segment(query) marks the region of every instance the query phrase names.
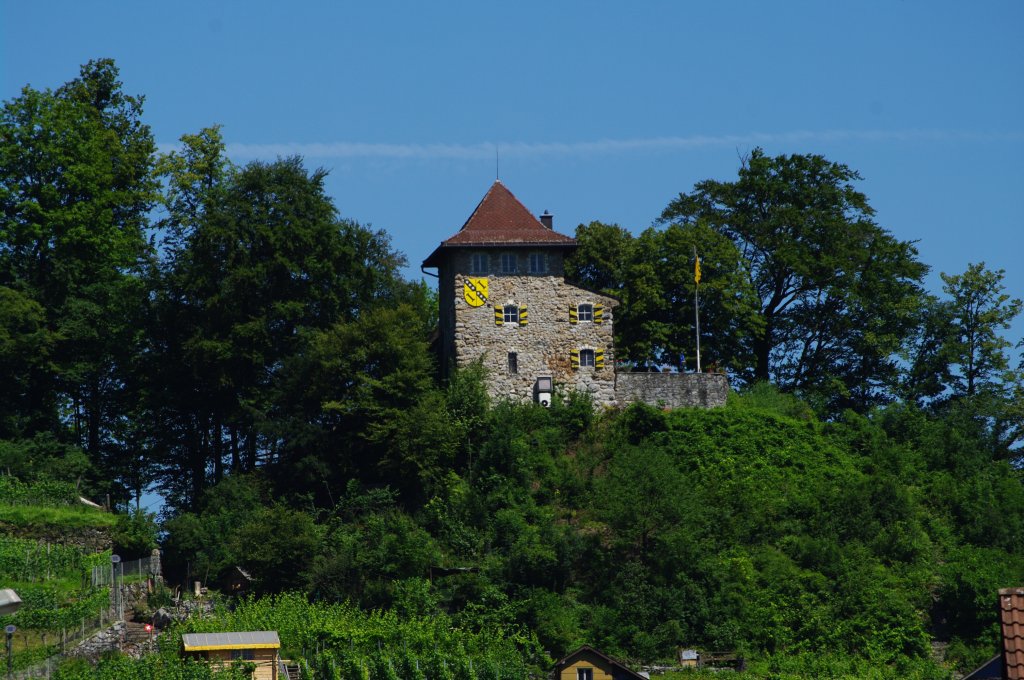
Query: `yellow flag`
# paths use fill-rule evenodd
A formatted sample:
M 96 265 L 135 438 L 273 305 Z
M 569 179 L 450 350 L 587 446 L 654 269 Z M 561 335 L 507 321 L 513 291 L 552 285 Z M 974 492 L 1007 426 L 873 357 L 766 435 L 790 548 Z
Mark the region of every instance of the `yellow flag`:
M 695 284 L 699 284 L 701 277 L 701 269 L 699 257 L 695 257 L 695 267 L 694 276 Z

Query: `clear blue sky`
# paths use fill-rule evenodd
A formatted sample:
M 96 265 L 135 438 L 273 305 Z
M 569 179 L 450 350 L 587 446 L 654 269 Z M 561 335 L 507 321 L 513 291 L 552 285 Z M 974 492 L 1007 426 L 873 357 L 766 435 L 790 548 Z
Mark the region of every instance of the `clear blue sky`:
M 10 100 L 22 86 L 55 87 L 76 76 L 79 64 L 97 56 L 117 59 L 126 92 L 146 95 L 145 117 L 162 146 L 211 124 L 221 124 L 234 161 L 299 153 L 310 166 L 330 169 L 327 187 L 342 215 L 387 230 L 413 266 L 461 226 L 495 177 L 495 146 L 501 150 L 500 178 L 532 211 L 555 213 L 556 228 L 571 234 L 577 223 L 602 220 L 638 230 L 650 225 L 670 199 L 703 178 L 733 179 L 740 156 L 759 144 L 770 154 L 815 152 L 858 170 L 879 222 L 901 239 L 916 240 L 936 291 L 939 271 L 960 272 L 972 261 L 1004 269 L 1010 293 L 1024 298 L 1024 20 L 1021 0 L 969 2 L 587 2 L 566 0 L 538 2 L 113 2 L 0 0 L 0 99 Z

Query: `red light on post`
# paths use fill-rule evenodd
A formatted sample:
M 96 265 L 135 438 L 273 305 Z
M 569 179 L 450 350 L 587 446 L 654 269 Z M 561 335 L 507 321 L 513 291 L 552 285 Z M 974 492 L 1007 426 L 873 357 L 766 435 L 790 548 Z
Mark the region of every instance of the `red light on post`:
M 153 628 L 154 627 L 150 624 L 145 624 L 145 631 L 147 632 L 151 632 Z

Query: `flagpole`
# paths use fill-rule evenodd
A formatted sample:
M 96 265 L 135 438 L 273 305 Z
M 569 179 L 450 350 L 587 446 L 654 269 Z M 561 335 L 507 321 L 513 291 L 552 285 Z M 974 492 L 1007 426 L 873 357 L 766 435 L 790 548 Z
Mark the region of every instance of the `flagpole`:
M 694 246 L 695 266 L 695 310 L 696 332 L 696 359 L 697 373 L 701 373 L 700 346 L 699 302 L 700 261 L 697 252 L 696 246 Z

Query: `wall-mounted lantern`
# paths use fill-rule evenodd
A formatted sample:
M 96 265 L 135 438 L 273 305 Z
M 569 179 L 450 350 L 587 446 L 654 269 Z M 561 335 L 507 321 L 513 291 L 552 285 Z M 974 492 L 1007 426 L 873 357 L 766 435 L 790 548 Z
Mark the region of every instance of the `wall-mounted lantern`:
M 535 402 L 546 408 L 551 406 L 553 387 L 553 381 L 551 377 L 538 377 L 535 383 L 534 392 Z

